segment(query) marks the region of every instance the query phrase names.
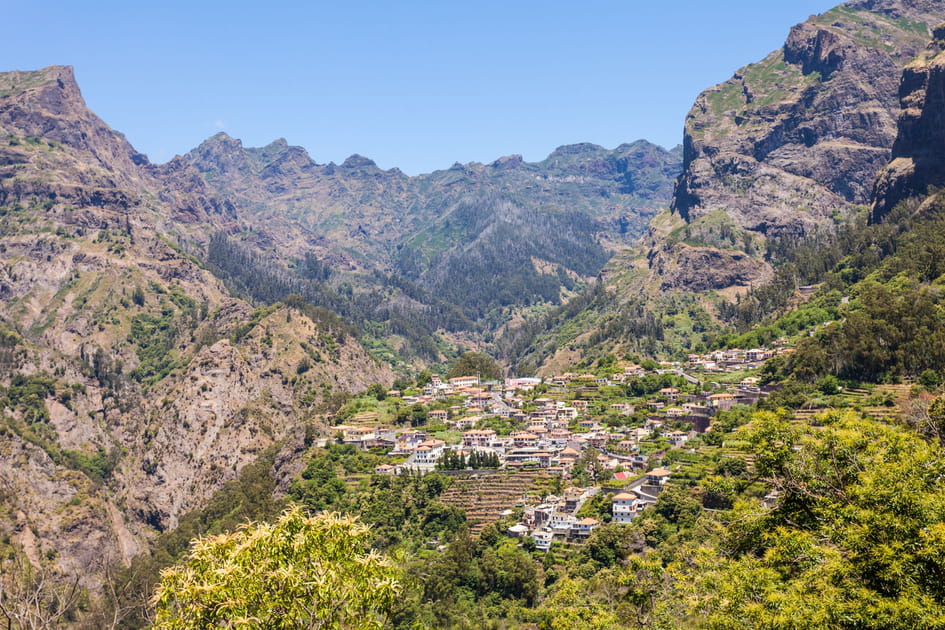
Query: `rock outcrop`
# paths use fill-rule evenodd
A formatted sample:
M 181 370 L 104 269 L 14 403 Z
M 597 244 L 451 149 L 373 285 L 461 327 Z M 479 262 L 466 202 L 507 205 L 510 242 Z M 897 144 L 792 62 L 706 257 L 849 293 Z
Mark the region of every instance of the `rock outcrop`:
M 730 286 L 759 287 L 771 280 L 773 274 L 769 265 L 762 265 L 743 252 L 736 250 L 726 250 L 710 247 L 698 247 L 677 242 L 669 248 L 651 251 L 652 258 L 649 262 L 661 280 L 660 291 L 676 291 L 699 292 Z
M 928 48 L 904 69 L 899 93 L 902 111 L 899 121 L 898 134 L 893 149 L 892 161 L 883 171 L 877 181 L 870 218 L 874 222 L 880 222 L 897 203 L 908 198 L 926 194 L 930 187 L 942 187 L 945 183 L 945 24 L 934 29 L 934 38 Z

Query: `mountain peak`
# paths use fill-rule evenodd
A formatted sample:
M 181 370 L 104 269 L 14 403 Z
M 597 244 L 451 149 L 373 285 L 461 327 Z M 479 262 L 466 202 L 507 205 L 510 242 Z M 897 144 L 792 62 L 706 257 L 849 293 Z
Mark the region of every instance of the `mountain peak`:
M 522 155 L 518 154 L 511 155 L 500 157 L 488 165 L 495 169 L 510 169 L 515 168 L 523 164 L 524 162 Z
M 285 149 L 289 147 L 287 140 L 283 136 L 274 140 L 264 147 L 264 149 L 271 150 L 280 150 Z
M 344 161 L 341 166 L 345 168 L 372 167 L 375 168 L 377 167 L 376 163 L 372 160 L 359 154 L 353 154 Z
M 55 115 L 84 113 L 87 109 L 74 75 L 73 67 L 53 65 L 36 71 L 14 71 L 0 74 L 0 97 L 17 97 L 30 101 L 36 106 Z
M 558 146 L 548 157 L 548 159 L 585 155 L 599 152 L 606 151 L 603 147 L 592 143 L 584 142 L 580 143 Z
M 134 149 L 121 134 L 111 129 L 88 108 L 80 92 L 72 67 L 55 65 L 37 70 L 0 73 L 0 133 L 7 135 L 34 138 L 42 137 L 86 154 L 83 159 L 116 173 L 120 172 L 131 179 L 135 179 L 138 167 L 148 164 L 147 157 Z
M 38 70 L 28 71 L 13 71 L 0 73 L 0 89 L 4 90 L 36 88 L 56 83 L 60 87 L 73 86 L 77 88 L 73 66 L 52 65 Z
M 241 141 L 232 137 L 222 131 L 208 138 L 195 148 L 190 151 L 185 157 L 201 171 L 214 171 L 221 172 L 238 171 L 247 168 L 247 154 Z
M 242 141 L 230 136 L 226 133 L 221 131 L 203 141 L 194 151 L 205 150 L 217 151 L 221 150 L 234 151 L 232 150 L 243 151 Z

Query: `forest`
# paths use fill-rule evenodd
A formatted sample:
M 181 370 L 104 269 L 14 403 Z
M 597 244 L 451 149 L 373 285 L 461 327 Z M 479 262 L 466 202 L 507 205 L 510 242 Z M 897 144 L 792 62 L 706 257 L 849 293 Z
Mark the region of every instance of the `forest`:
M 945 270 L 942 256 L 945 231 L 945 199 L 937 194 L 920 206 L 916 200 L 901 202 L 881 224 L 862 225 L 845 238 L 849 253 L 821 278 L 819 293 L 807 304 L 772 321 L 771 329 L 785 329 L 791 320 L 815 327 L 811 335 L 797 344 L 796 352 L 767 366 L 770 378 L 781 380 L 791 377 L 808 382 L 830 375 L 854 382 L 891 382 L 906 378 L 916 378 L 927 370 L 939 371 L 945 360 L 945 306 L 942 301 L 941 277 Z

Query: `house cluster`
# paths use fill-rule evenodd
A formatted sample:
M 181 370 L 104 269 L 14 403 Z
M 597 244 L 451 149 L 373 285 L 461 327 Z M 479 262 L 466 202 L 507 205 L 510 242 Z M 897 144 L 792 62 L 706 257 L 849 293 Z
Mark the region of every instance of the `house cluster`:
M 596 394 L 601 387 L 618 384 L 645 373 L 640 366 L 627 365 L 619 373 L 608 376 L 566 373 L 543 381 L 536 378 L 519 378 L 483 383 L 476 375 L 445 380 L 434 376 L 417 397 L 391 391 L 389 396 L 399 395 L 405 404 L 428 404 L 426 428 L 397 429 L 374 426 L 338 426 L 342 441 L 362 449 L 381 448 L 390 455 L 405 458 L 401 463 L 387 467 L 383 472 L 429 472 L 448 450 L 467 459 L 474 453 L 494 455 L 504 469 L 538 468 L 570 478 L 572 470 L 589 446 L 600 451 L 594 464 L 594 469 L 646 469 L 650 459 L 640 444 L 659 435 L 675 448 L 683 447 L 694 434 L 708 430 L 713 416 L 738 404 L 755 404 L 764 393 L 751 376 L 737 385 L 685 392 L 676 387 L 667 387 L 632 403 L 620 399 L 609 403 Z M 640 421 L 631 426 L 604 422 L 607 415 L 634 416 Z M 498 418 L 516 429 L 501 435 L 492 427 Z M 687 377 L 678 367 L 666 366 L 657 372 Z M 448 430 L 449 443 L 431 432 L 436 428 Z M 544 383 L 541 397 L 535 397 L 534 388 Z
M 778 339 L 769 347 L 749 349 L 737 349 L 719 350 L 704 354 L 689 354 L 685 365 L 686 369 L 722 373 L 760 367 L 764 362 L 773 357 L 790 351 L 787 339 Z
M 521 521 L 509 528 L 509 534 L 516 537 L 532 537 L 538 550 L 548 551 L 554 541 L 582 543 L 601 522 L 596 518 L 577 516 L 586 500 L 604 491 L 599 487 L 593 486 L 589 488 L 572 487 L 565 490 L 562 496 L 548 495 L 539 505 L 525 505 Z M 611 506 L 611 523 L 629 524 L 646 506 L 653 504 L 671 476 L 671 472 L 663 468 L 658 468 L 648 472 L 623 488 L 609 493 Z
M 511 535 L 532 538 L 538 549 L 548 550 L 554 541 L 581 542 L 601 523 L 595 517 L 578 513 L 589 498 L 607 492 L 611 523 L 629 523 L 647 506 L 653 503 L 671 476 L 670 470 L 654 467 L 668 448 L 683 448 L 697 434 L 710 429 L 714 415 L 739 404 L 754 405 L 766 393 L 756 378 L 748 377 L 736 384 L 703 383 L 681 365 L 664 363 L 650 373 L 638 365 L 624 364 L 604 375 L 567 373 L 545 379 L 519 378 L 484 383 L 476 376 L 445 379 L 434 376 L 421 390 L 387 393 L 396 404 L 423 405 L 427 423 L 412 428 L 376 426 L 377 413 L 355 416 L 351 425 L 336 426 L 342 441 L 362 449 L 374 449 L 397 458 L 374 468 L 377 474 L 423 473 L 435 470 L 439 464 L 472 461 L 509 470 L 542 470 L 573 482 L 590 478 L 595 485 L 586 488 L 568 487 L 561 496 L 547 496 L 537 504 L 525 504 L 521 521 L 508 530 Z M 673 375 L 678 386 L 667 386 L 643 396 L 627 396 L 630 388 L 614 387 L 654 373 Z M 764 349 L 756 351 L 728 351 L 706 355 L 719 365 L 732 366 L 769 358 L 775 351 Z M 440 461 L 450 451 L 450 459 Z

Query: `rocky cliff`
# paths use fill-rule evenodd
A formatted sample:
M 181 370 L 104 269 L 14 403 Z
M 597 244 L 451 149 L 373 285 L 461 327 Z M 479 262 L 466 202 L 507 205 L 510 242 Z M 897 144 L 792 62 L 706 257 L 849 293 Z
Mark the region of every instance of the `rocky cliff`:
M 743 243 L 738 249 L 762 251 L 765 238 L 806 235 L 843 217 L 854 204 L 868 204 L 877 173 L 889 161 L 900 107 L 895 94 L 903 67 L 925 47 L 932 25 L 945 17 L 941 3 L 931 1 L 863 0 L 848 2 L 792 28 L 784 46 L 759 62 L 740 69 L 731 79 L 700 94 L 686 120 L 683 173 L 677 185 L 672 207 L 687 223 L 689 237 L 698 245 L 730 247 L 713 229 L 720 211 L 730 220 Z M 698 265 L 690 267 L 693 283 L 704 268 Z M 691 285 L 690 279 L 680 278 L 681 286 Z
M 128 561 L 157 532 L 175 527 L 181 515 L 198 507 L 268 448 L 295 454 L 305 449 L 305 438 L 324 432 L 323 413 L 340 395 L 393 379 L 390 369 L 375 362 L 336 316 L 303 304 L 255 309 L 234 295 L 196 259 L 177 245 L 203 243 L 211 232 L 240 225 L 233 206 L 207 188 L 198 170 L 183 160 L 156 167 L 86 108 L 69 67 L 52 67 L 40 71 L 0 74 L 0 533 L 5 555 L 10 543 L 35 565 L 82 578 L 82 585 L 94 588 L 104 563 Z M 291 464 L 278 474 L 292 475 Z
M 945 182 L 945 25 L 935 28 L 933 40 L 927 49 L 905 68 L 899 90 L 902 111 L 899 121 L 898 133 L 893 149 L 891 162 L 884 170 L 877 181 L 870 219 L 875 222 L 881 221 L 896 204 L 905 199 L 926 194 L 930 187 L 941 187 Z

